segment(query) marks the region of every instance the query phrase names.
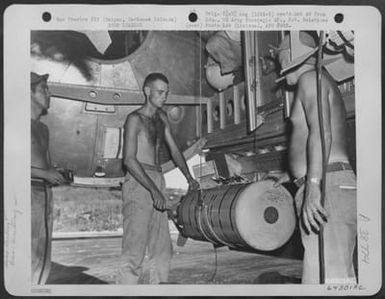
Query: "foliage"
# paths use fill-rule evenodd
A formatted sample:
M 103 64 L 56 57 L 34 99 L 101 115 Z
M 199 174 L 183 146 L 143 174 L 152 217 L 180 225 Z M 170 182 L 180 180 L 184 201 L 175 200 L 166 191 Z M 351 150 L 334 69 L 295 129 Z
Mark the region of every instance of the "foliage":
M 101 188 L 86 188 L 63 186 L 54 188 L 54 232 L 98 231 L 116 231 L 122 228 L 122 199 L 121 190 Z M 178 189 L 168 189 L 166 194 L 170 197 L 179 197 L 183 195 L 182 191 Z

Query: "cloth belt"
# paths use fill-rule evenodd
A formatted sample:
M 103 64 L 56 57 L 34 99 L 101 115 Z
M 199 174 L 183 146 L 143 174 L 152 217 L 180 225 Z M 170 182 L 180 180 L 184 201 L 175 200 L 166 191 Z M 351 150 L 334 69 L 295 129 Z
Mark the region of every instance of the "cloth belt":
M 161 166 L 157 165 L 153 165 L 144 163 L 140 163 L 143 168 L 143 169 L 147 170 L 152 171 L 162 172 L 162 170 Z
M 39 179 L 34 179 L 36 178 L 32 179 L 31 180 L 31 186 L 46 187 L 48 186 L 47 182 L 45 180 Z
M 336 162 L 334 163 L 328 164 L 326 170 L 327 174 L 329 172 L 334 172 L 346 170 L 352 170 L 352 168 L 350 164 L 345 162 Z M 298 188 L 302 186 L 306 181 L 306 176 L 304 176 L 294 180 L 294 183 Z
M 333 172 L 347 170 L 352 170 L 352 168 L 350 164 L 345 162 L 337 162 L 329 164 L 327 166 L 326 172 Z

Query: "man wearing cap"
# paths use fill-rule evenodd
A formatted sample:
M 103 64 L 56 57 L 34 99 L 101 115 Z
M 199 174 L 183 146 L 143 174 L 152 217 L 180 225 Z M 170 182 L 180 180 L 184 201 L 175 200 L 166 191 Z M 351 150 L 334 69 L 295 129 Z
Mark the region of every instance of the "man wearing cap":
M 292 126 L 291 137 L 289 147 L 289 165 L 296 184 L 299 188 L 296 195 L 296 203 L 298 212 L 301 216 L 301 232 L 302 242 L 305 250 L 303 265 L 302 284 L 316 284 L 320 282 L 319 237 L 320 226 L 323 226 L 325 273 L 325 283 L 356 283 L 356 279 L 353 264 L 353 253 L 356 241 L 356 178 L 349 163 L 346 146 L 346 112 L 342 97 L 335 81 L 325 69 L 322 70 L 322 109 L 327 163 L 327 167 L 323 170 L 320 127 L 317 104 L 317 73 L 314 55 L 318 51 L 314 38 L 305 32 L 291 32 L 291 38 L 287 35 L 283 40 L 279 49 L 279 60 L 288 85 L 296 85 L 296 91 L 290 118 Z M 321 180 L 323 171 L 326 171 L 325 204 L 321 207 Z M 283 182 L 286 178 L 281 178 L 278 182 Z
M 123 194 L 123 229 L 122 252 L 122 264 L 116 281 L 121 284 L 137 284 L 142 274 L 143 262 L 147 251 L 150 267 L 150 284 L 167 283 L 172 253 L 172 246 L 168 223 L 168 216 L 166 210 L 170 208 L 170 203 L 165 194 L 165 183 L 160 164 L 160 149 L 164 142 L 168 145 L 172 158 L 187 180 L 190 189 L 196 189 L 200 186 L 192 177 L 186 164 L 185 159 L 180 151 L 172 134 L 170 125 L 166 114 L 162 109 L 167 99 L 169 91 L 169 83 L 167 77 L 160 73 L 151 73 L 144 79 L 143 88 L 145 102 L 142 107 L 128 115 L 124 127 L 124 165 L 128 171 L 122 188 Z
M 50 95 L 47 84 L 48 74 L 41 75 L 31 72 L 31 173 L 31 267 L 31 284 L 44 284 L 47 280 L 50 269 L 51 259 L 51 240 L 53 220 L 52 214 L 53 210 L 52 195 L 51 186 L 61 184 L 65 182 L 64 177 L 56 170 L 51 165 L 48 144 L 49 146 L 49 134 L 48 127 L 40 121 L 40 117 L 46 113 L 50 103 Z

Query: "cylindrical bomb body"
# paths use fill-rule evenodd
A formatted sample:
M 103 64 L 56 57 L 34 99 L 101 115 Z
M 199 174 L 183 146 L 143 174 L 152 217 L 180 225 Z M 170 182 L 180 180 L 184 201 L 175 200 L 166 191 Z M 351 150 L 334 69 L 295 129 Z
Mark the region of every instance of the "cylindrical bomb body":
M 183 198 L 181 203 L 178 207 L 176 221 L 183 235 L 197 240 L 208 241 L 216 245 L 225 245 L 231 248 L 250 249 L 269 251 L 279 248 L 286 243 L 294 232 L 296 221 L 293 199 L 289 192 L 282 186 L 274 187 L 272 181 L 266 180 L 253 183 L 222 186 L 210 189 L 190 192 Z

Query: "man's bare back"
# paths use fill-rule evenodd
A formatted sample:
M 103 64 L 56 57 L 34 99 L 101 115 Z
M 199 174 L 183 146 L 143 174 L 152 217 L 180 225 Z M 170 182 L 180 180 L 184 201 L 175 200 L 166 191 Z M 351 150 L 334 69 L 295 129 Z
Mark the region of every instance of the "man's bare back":
M 316 93 L 316 71 L 312 70 L 302 74 L 298 82 L 298 87 L 291 114 L 292 130 L 289 149 L 289 160 L 291 171 L 294 177 L 299 178 L 307 174 L 307 158 L 308 156 L 307 151 L 309 130 L 308 126 L 310 122 L 309 117 L 315 118 L 314 120 L 318 122 L 318 113 L 316 107 L 316 103 L 308 102 L 306 95 L 309 89 Z M 324 112 L 326 108 L 326 121 L 330 118 L 331 141 L 330 145 L 329 164 L 338 161 L 347 162 L 348 158 L 346 150 L 346 113 L 340 92 L 335 82 L 327 72 L 323 72 L 322 78 L 322 100 Z
M 316 47 L 317 42 L 309 32 L 294 32 L 285 36 L 280 45 L 279 59 L 285 74 L 286 84 L 297 87 L 291 114 L 292 128 L 289 147 L 289 164 L 292 175 L 297 178 L 295 182 L 298 188 L 295 198 L 298 213 L 301 219 L 300 224 L 301 236 L 304 252 L 302 283 L 310 284 L 319 283 L 322 279 L 331 280 L 355 281 L 352 260 L 356 237 L 356 220 L 355 195 L 354 191 L 345 192 L 340 189 L 340 184 L 354 187 L 355 177 L 348 162 L 348 158 L 346 146 L 346 113 L 342 97 L 336 83 L 329 73 L 324 68 L 319 75 L 315 57 L 310 56 Z M 278 179 L 277 185 L 290 179 L 287 173 Z M 320 81 L 321 85 L 321 98 L 317 88 Z M 319 259 L 321 249 L 324 255 L 324 259 Z M 319 242 L 319 233 L 321 233 L 323 243 Z M 320 269 L 324 270 L 324 275 L 320 275 Z M 318 117 L 322 114 L 322 122 Z

